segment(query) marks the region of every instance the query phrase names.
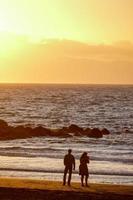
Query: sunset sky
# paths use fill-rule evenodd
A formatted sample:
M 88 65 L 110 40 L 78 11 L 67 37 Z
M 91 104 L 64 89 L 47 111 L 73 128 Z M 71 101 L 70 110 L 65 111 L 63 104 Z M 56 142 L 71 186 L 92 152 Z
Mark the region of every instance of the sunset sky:
M 51 0 L 0 0 L 0 82 L 51 83 L 108 83 L 129 84 L 133 84 L 133 15 L 133 0 Z

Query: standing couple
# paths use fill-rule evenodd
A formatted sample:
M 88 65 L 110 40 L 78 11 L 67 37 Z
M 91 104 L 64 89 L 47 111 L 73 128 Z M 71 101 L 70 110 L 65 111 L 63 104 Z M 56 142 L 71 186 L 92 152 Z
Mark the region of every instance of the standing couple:
M 70 186 L 71 182 L 72 170 L 75 170 L 75 159 L 73 155 L 72 154 L 72 150 L 70 149 L 69 148 L 68 153 L 69 154 L 65 155 L 64 160 L 65 169 L 64 170 L 63 185 L 67 184 L 66 183 L 66 179 L 67 173 L 69 173 L 68 180 L 68 186 Z M 81 175 L 81 185 L 84 186 L 84 177 L 85 179 L 85 186 L 88 186 L 88 179 L 89 175 L 88 168 L 87 164 L 89 163 L 89 157 L 85 151 L 81 156 L 80 159 L 79 171 L 79 175 Z

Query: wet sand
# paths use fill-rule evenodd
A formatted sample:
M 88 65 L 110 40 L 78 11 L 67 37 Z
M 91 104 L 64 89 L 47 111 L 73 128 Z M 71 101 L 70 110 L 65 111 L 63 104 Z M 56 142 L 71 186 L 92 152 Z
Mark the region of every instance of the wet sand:
M 133 186 L 112 185 L 104 184 L 90 184 L 88 188 L 84 187 L 81 187 L 79 183 L 72 183 L 71 187 L 66 186 L 62 186 L 62 182 L 47 181 L 41 180 L 26 179 L 18 178 L 17 179 L 13 178 L 0 178 L 0 200 L 45 200 L 43 199 L 50 200 L 85 200 L 83 199 L 88 200 L 86 199 L 93 200 L 112 200 L 116 199 L 121 200 L 129 200 L 133 199 Z

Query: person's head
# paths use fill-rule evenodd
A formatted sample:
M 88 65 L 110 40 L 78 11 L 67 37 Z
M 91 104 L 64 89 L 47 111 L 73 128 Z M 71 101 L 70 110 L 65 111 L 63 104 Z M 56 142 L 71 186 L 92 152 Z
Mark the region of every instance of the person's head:
M 82 155 L 82 157 L 86 157 L 87 156 L 87 152 L 84 152 Z
M 68 149 L 68 154 L 71 154 L 72 152 L 72 150 L 70 149 Z

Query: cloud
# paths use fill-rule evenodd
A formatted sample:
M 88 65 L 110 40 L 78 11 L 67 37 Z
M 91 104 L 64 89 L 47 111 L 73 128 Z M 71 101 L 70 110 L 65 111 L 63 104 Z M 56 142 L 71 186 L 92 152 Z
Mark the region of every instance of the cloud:
M 54 55 L 58 57 L 62 57 L 81 60 L 93 60 L 91 59 L 98 61 L 112 61 L 119 60 L 120 62 L 123 61 L 133 61 L 133 44 L 129 42 L 122 41 L 117 43 L 117 44 L 108 45 L 104 44 L 98 45 L 91 45 L 74 41 L 66 40 L 44 40 L 46 41 L 41 44 L 40 43 L 40 48 L 46 53 L 50 54 L 52 56 Z
M 132 79 L 133 69 L 133 44 L 129 42 L 120 42 L 110 45 L 103 44 L 99 45 L 92 45 L 75 41 L 67 40 L 48 39 L 42 41 L 39 43 L 32 43 L 28 40 L 24 40 L 25 44 L 20 50 L 14 51 L 11 57 L 7 57 L 4 61 L 4 58 L 0 60 L 1 66 L 5 66 L 6 70 L 8 65 L 11 70 L 4 71 L 4 67 L 0 69 L 0 73 L 1 75 L 3 71 L 4 76 L 11 77 L 18 82 L 23 82 L 24 76 L 26 82 L 69 82 L 92 83 L 133 83 L 133 77 Z M 2 76 L 0 75 L 0 79 L 2 80 Z

